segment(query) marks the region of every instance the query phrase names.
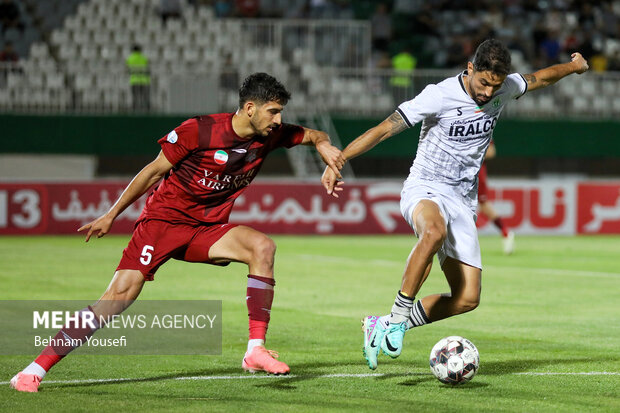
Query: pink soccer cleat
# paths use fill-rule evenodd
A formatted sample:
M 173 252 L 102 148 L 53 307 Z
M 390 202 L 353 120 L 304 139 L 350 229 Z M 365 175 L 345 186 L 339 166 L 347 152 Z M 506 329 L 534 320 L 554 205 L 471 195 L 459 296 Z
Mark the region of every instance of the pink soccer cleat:
M 255 346 L 251 352 L 246 352 L 246 353 L 243 359 L 242 366 L 244 370 L 253 373 L 257 371 L 264 371 L 271 374 L 288 374 L 290 371 L 290 367 L 282 362 L 275 359 L 279 357 L 276 351 L 268 350 L 264 347 L 260 346 Z
M 21 372 L 16 375 L 10 380 L 10 387 L 18 391 L 25 392 L 38 392 L 38 388 L 40 384 L 42 379 L 38 375 L 32 374 L 26 374 Z

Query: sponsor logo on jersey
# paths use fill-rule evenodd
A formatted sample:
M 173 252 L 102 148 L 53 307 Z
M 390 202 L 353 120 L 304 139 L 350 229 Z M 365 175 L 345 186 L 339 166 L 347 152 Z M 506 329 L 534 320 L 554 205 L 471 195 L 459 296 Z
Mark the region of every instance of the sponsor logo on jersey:
M 223 174 L 221 172 L 204 170 L 204 176 L 196 182 L 202 186 L 210 189 L 219 190 L 238 189 L 246 186 L 250 184 L 254 177 L 257 169 L 255 168 L 240 174 L 235 175 Z
M 221 165 L 225 164 L 228 160 L 228 153 L 222 150 L 217 150 L 214 155 L 214 159 L 217 164 Z
M 448 134 L 451 137 L 478 137 L 492 133 L 492 132 L 496 125 L 498 117 L 486 117 L 468 121 L 463 124 L 458 124 L 457 121 L 451 125 Z
M 247 152 L 247 150 L 242 148 L 236 148 L 231 150 L 234 152 L 243 154 Z
M 178 138 L 178 137 L 177 133 L 173 130 L 167 135 L 167 139 L 166 139 L 168 142 L 173 144 L 177 142 Z

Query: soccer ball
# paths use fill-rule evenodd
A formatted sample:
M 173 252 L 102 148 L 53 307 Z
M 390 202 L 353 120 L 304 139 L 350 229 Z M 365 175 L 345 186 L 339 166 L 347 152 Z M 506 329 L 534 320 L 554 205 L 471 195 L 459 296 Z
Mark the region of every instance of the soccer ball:
M 479 354 L 475 345 L 467 339 L 459 336 L 450 336 L 439 340 L 432 349 L 430 355 L 430 369 L 437 379 L 443 383 L 454 385 L 464 383 L 472 379 L 479 368 Z

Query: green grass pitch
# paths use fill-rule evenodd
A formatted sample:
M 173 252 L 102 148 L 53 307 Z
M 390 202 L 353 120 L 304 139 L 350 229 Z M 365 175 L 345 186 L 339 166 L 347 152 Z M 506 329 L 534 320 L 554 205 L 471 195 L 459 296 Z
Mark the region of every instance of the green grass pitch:
M 0 397 L 4 411 L 223 411 L 358 411 L 558 412 L 619 412 L 620 404 L 620 237 L 518 237 L 516 254 L 503 257 L 499 237 L 481 237 L 484 270 L 481 305 L 475 311 L 408 332 L 402 356 L 394 360 L 381 355 L 377 371 L 369 371 L 362 356 L 362 337 L 359 319 L 368 314 L 387 314 L 397 291 L 406 258 L 415 240 L 412 236 L 350 236 L 309 237 L 275 236 L 278 247 L 276 262 L 277 287 L 267 343 L 291 366 L 291 377 L 275 377 L 244 374 L 240 367 L 247 340 L 247 311 L 244 303 L 247 268 L 239 263 L 225 268 L 172 261 L 164 265 L 143 291 L 140 299 L 210 299 L 223 301 L 223 351 L 221 356 L 68 356 L 49 373 L 37 394 L 24 394 L 9 390 L 8 380 L 32 360 L 32 356 L 0 356 Z M 83 244 L 83 237 L 0 237 L 0 299 L 97 299 L 107 286 L 129 237 L 109 236 Z M 462 335 L 472 340 L 480 351 L 481 369 L 472 382 L 456 388 L 440 384 L 431 374 L 428 365 L 429 350 L 435 342 L 446 335 Z M 436 264 L 420 295 L 447 291 L 447 283 Z

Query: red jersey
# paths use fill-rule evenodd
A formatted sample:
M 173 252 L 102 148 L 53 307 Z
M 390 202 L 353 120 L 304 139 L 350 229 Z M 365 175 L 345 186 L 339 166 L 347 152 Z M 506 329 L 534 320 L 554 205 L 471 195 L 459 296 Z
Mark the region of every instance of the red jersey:
M 265 137 L 257 136 L 247 139 L 243 139 L 235 133 L 232 127 L 233 113 L 224 113 L 190 118 L 158 141 L 166 158 L 175 166 L 148 198 L 144 209 L 138 221 L 146 219 L 158 219 L 173 223 L 183 223 L 192 225 L 224 223 L 228 221 L 234 202 L 255 177 L 268 153 L 279 147 L 291 147 L 301 143 L 304 136 L 304 129 L 299 125 L 283 124 Z

